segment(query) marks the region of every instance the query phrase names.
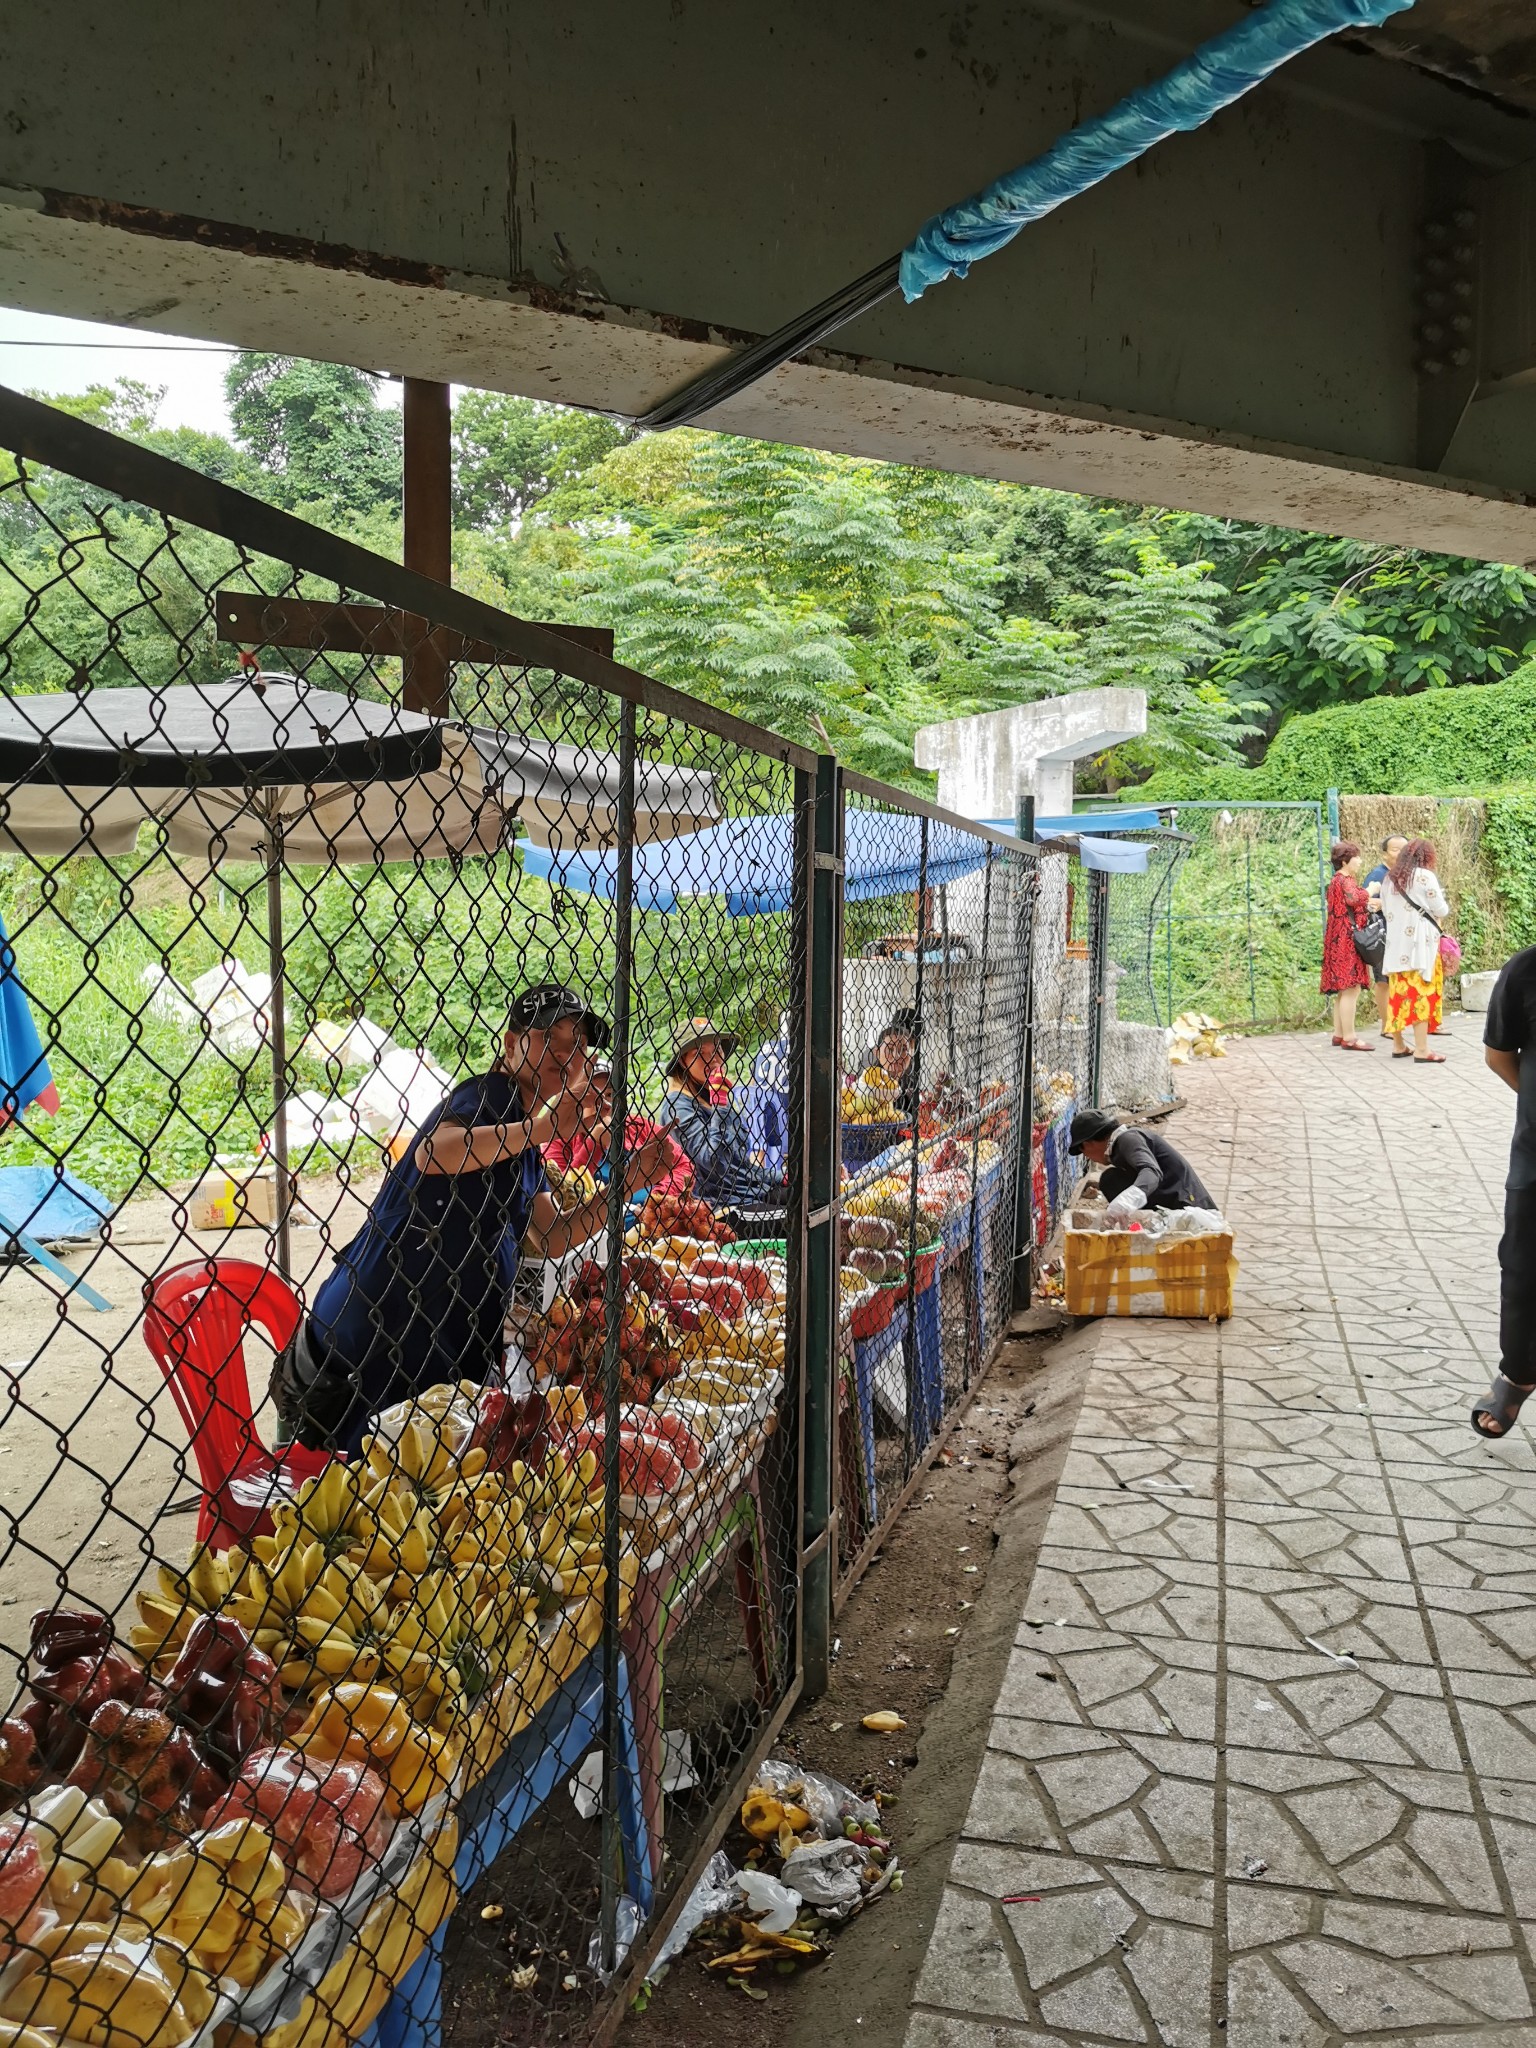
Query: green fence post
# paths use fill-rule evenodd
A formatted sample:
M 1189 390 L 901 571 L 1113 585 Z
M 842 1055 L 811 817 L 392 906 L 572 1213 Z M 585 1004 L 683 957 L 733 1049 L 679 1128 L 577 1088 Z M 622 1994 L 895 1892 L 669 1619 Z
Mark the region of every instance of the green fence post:
M 843 797 L 841 773 L 834 756 L 822 756 L 816 772 L 812 827 L 807 1019 L 808 1027 L 804 1154 L 805 1161 L 804 1480 L 802 1524 L 802 1669 L 804 1695 L 818 1698 L 830 1683 L 834 1523 L 833 1444 L 837 1383 L 839 1180 L 839 1061 L 842 943 Z
M 1326 793 L 1328 828 L 1330 841 L 1336 842 L 1340 837 L 1340 794 L 1337 788 L 1329 788 Z
M 1032 1188 L 1034 1102 L 1035 977 L 1034 964 L 1037 887 L 1026 879 L 1028 914 L 1023 936 L 1026 955 L 1023 983 L 1023 1054 L 1015 1107 L 1018 1129 L 1012 1266 L 1011 1307 L 1016 1313 L 1032 1306 L 1034 1271 Z M 1029 793 L 1018 798 L 1017 836 L 1029 846 L 1034 844 L 1035 797 Z

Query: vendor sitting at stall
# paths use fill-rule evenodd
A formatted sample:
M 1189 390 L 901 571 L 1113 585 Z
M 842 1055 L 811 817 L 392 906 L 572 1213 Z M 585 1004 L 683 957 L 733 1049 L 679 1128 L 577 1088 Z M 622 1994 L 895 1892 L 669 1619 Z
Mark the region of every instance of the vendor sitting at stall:
M 594 1064 L 577 1106 L 578 1126 L 567 1136 L 559 1134 L 540 1148 L 548 1175 L 561 1178 L 585 1170 L 599 1185 L 607 1182 L 614 1103 L 611 1066 L 603 1062 Z M 626 1154 L 638 1154 L 644 1146 L 659 1147 L 658 1171 L 648 1190 L 659 1195 L 688 1193 L 694 1178 L 693 1166 L 673 1136 L 645 1114 L 630 1113 L 625 1118 L 624 1147 Z
M 668 1076 L 668 1090 L 659 1111 L 659 1121 L 674 1136 L 694 1168 L 693 1193 L 716 1209 L 745 1236 L 770 1236 L 783 1225 L 787 1192 L 786 1182 L 771 1175 L 752 1153 L 746 1121 L 734 1100 L 734 1090 L 724 1063 L 740 1042 L 735 1034 L 718 1030 L 709 1019 L 692 1019 L 676 1040 Z
M 1217 1206 L 1189 1162 L 1165 1139 L 1155 1133 L 1125 1126 L 1109 1111 L 1095 1109 L 1081 1112 L 1072 1119 L 1069 1154 L 1085 1156 L 1102 1168 L 1098 1184 L 1114 1218 L 1128 1220 L 1143 1208 L 1176 1209 L 1194 1207 L 1213 1211 Z
M 539 1147 L 575 1129 L 588 1076 L 588 1048 L 605 1046 L 609 1028 L 573 990 L 543 985 L 520 994 L 508 1013 L 502 1057 L 490 1072 L 461 1082 L 421 1126 L 410 1149 L 388 1173 L 360 1231 L 340 1253 L 275 1376 L 281 1419 L 287 1432 L 304 1446 L 355 1453 L 375 1411 L 441 1383 L 494 1380 L 501 1372 L 504 1324 L 521 1245 L 543 1257 L 557 1257 L 593 1236 L 607 1221 L 606 1191 L 562 1216 L 546 1183 Z M 663 1149 L 654 1139 L 625 1160 L 626 1188 L 648 1187 L 663 1164 Z
M 898 1119 L 907 1124 L 915 1123 L 918 1113 L 918 1076 L 916 1064 L 916 1012 L 910 1008 L 899 1008 L 881 1031 L 866 1064 L 862 1079 L 871 1086 L 876 1072 L 881 1073 L 895 1090 L 895 1112 Z

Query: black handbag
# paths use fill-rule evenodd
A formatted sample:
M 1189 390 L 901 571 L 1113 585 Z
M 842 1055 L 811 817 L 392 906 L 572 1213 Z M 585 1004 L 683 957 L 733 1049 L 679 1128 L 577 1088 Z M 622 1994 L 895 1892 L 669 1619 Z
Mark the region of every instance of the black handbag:
M 1361 958 L 1372 970 L 1377 979 L 1381 978 L 1387 935 L 1385 915 L 1378 909 L 1368 915 L 1363 925 L 1353 928 L 1352 935 L 1357 952 Z

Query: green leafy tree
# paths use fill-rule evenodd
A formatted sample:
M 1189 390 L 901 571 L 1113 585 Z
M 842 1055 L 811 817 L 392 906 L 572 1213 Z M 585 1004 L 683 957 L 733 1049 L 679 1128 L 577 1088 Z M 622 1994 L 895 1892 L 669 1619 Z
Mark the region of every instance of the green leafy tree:
M 1086 688 L 1139 688 L 1148 694 L 1147 736 L 1108 751 L 1083 780 L 1113 789 L 1158 767 L 1206 768 L 1238 760 L 1238 741 L 1256 730 L 1245 718 L 1257 706 L 1230 698 L 1209 672 L 1222 647 L 1220 609 L 1226 593 L 1205 564 L 1175 562 L 1152 535 L 1117 530 L 1105 538 L 1112 553 L 1129 553 L 1131 565 L 1100 568 L 1098 599 L 1074 592 L 1057 604 L 1058 620 L 1051 624 L 1027 615 L 1008 620 L 997 637 L 1012 701 L 1027 701 Z
M 334 525 L 347 525 L 380 513 L 398 513 L 402 495 L 401 416 L 378 402 L 379 378 L 363 370 L 280 355 L 246 352 L 234 358 L 226 375 L 226 388 L 236 440 L 273 480 L 268 494 L 274 501 Z
M 1263 700 L 1270 729 L 1286 716 L 1343 702 L 1500 680 L 1536 649 L 1536 577 L 1529 570 L 1398 548 L 1184 515 L 1168 515 L 1157 528 L 1173 551 L 1210 558 L 1232 595 L 1224 617 L 1225 641 L 1210 674 L 1235 693 Z
M 633 439 L 635 431 L 599 415 L 530 399 L 491 392 L 466 391 L 456 400 L 453 416 L 454 497 L 456 524 L 465 528 L 487 531 L 514 527 L 553 490 L 578 480 L 616 448 Z

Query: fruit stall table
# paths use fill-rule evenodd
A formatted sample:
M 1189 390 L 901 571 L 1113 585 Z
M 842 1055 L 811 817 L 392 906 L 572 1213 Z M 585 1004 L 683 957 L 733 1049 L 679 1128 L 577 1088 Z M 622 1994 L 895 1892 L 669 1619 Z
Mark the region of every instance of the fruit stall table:
M 460 1809 L 460 1842 L 453 1869 L 459 1896 L 464 1897 L 602 1738 L 603 1679 L 601 1651 L 595 1648 L 502 1754 L 486 1777 L 468 1793 Z M 447 1925 L 444 1918 L 363 2038 L 366 2048 L 436 2048 L 442 2036 L 443 1951 Z M 652 1873 L 660 1843 L 653 1843 L 648 1827 L 627 1664 L 621 1657 L 619 1687 L 622 1742 L 619 1818 L 623 1842 L 627 1892 L 643 1920 L 652 1907 Z
M 663 1839 L 664 1697 L 663 1673 L 666 1646 L 728 1567 L 734 1564 L 737 1598 L 760 1701 L 772 1701 L 782 1675 L 768 1523 L 763 1507 L 760 1468 L 776 1420 L 771 1408 L 729 1447 L 723 1457 L 698 1472 L 693 1498 L 678 1503 L 656 1549 L 643 1561 L 622 1638 L 633 1690 L 635 1733 L 640 1763 L 639 1779 L 654 1871 L 659 1873 Z

